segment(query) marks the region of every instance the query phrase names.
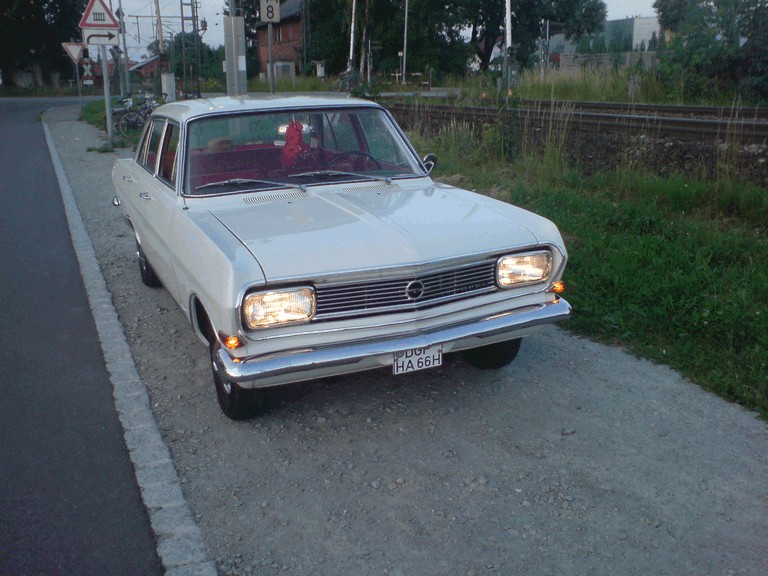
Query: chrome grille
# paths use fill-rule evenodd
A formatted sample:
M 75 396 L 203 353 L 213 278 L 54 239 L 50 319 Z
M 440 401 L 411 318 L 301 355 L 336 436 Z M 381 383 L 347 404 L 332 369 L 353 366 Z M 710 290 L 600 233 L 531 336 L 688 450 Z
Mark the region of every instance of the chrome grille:
M 317 286 L 316 320 L 323 319 L 360 316 L 376 313 L 395 312 L 420 309 L 496 290 L 496 262 L 492 261 L 411 277 L 405 277 L 367 282 Z

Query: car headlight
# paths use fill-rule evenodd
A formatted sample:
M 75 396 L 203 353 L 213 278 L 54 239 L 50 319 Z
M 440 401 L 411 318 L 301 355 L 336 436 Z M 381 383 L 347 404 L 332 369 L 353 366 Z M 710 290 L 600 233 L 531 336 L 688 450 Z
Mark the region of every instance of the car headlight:
M 543 282 L 547 280 L 552 272 L 552 253 L 546 250 L 504 256 L 497 261 L 497 281 L 499 286 L 504 288 L 517 287 L 523 285 Z
M 315 291 L 309 287 L 291 288 L 249 293 L 244 297 L 242 310 L 244 326 L 248 329 L 257 329 L 281 324 L 305 321 L 311 319 L 315 312 Z

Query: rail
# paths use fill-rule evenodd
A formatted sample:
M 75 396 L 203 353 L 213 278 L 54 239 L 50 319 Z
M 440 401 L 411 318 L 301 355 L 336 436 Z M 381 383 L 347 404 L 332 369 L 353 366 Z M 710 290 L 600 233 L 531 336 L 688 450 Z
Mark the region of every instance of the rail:
M 391 102 L 385 105 L 397 118 L 410 119 L 414 115 L 422 122 L 430 123 L 458 121 L 486 124 L 497 122 L 517 122 L 519 129 L 555 121 L 567 123 L 569 129 L 586 133 L 609 133 L 624 132 L 662 138 L 668 137 L 684 140 L 697 140 L 738 142 L 742 144 L 759 144 L 768 143 L 768 111 L 759 108 L 731 109 L 712 107 L 680 107 L 648 105 L 638 105 L 628 114 L 626 109 L 616 112 L 616 104 L 600 103 L 601 109 L 614 111 L 595 111 L 579 106 L 586 103 L 559 102 L 555 105 L 544 101 L 525 101 L 524 105 L 516 108 L 502 109 L 487 107 L 466 107 L 418 102 L 414 103 Z M 684 110 L 690 116 L 684 118 Z M 587 103 L 594 108 L 595 103 Z

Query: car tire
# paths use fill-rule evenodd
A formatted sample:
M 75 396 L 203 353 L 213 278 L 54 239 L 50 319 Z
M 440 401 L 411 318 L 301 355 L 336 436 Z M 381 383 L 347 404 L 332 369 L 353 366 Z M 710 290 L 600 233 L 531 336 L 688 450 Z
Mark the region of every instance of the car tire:
M 215 367 L 214 357 L 218 347 L 211 346 L 211 364 L 217 399 L 221 410 L 227 417 L 233 420 L 244 420 L 252 418 L 264 412 L 266 404 L 265 400 L 266 396 L 265 389 L 246 389 L 235 382 L 222 379 Z
M 151 264 L 147 258 L 140 244 L 137 239 L 136 244 L 136 253 L 142 282 L 147 286 L 153 288 L 157 288 L 162 286 L 162 282 L 160 280 Z
M 462 355 L 467 362 L 479 369 L 498 369 L 509 365 L 516 357 L 519 351 L 521 344 L 521 338 L 516 339 L 480 347 L 463 351 Z

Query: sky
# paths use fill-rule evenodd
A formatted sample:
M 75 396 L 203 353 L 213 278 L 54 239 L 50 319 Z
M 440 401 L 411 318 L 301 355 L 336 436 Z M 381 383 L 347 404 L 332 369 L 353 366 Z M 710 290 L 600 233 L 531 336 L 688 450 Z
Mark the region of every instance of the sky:
M 146 53 L 146 47 L 155 37 L 156 19 L 155 0 L 104 0 L 105 4 L 111 8 L 114 14 L 122 2 L 122 9 L 126 17 L 127 32 L 126 39 L 130 58 L 139 61 Z M 203 37 L 205 43 L 214 47 L 224 44 L 224 35 L 221 12 L 224 5 L 224 0 L 199 0 L 198 17 L 207 21 L 208 30 Z M 612 20 L 635 16 L 654 16 L 653 0 L 604 0 L 607 6 L 608 19 Z M 171 30 L 180 32 L 180 0 L 160 0 L 160 11 L 166 33 Z M 191 25 L 187 22 L 185 29 L 190 31 Z

